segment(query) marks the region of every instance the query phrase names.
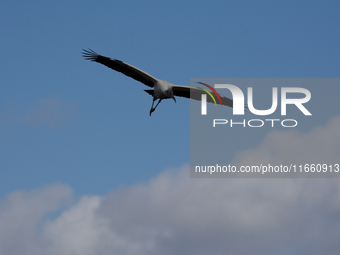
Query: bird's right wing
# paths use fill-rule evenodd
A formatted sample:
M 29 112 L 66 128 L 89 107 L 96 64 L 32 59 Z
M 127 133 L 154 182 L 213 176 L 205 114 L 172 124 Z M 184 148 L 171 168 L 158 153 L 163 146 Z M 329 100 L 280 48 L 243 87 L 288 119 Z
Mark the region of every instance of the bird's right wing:
M 144 84 L 150 87 L 154 87 L 154 85 L 157 81 L 157 79 L 146 72 L 142 70 L 131 65 L 116 59 L 109 58 L 98 54 L 92 50 L 91 49 L 87 50 L 83 49 L 83 53 L 82 53 L 85 58 L 85 59 L 97 62 L 102 64 L 116 71 L 123 73 L 123 74 L 143 83 Z
M 189 98 L 196 100 L 201 101 L 201 96 L 202 94 L 206 94 L 206 92 L 198 88 L 188 86 L 184 86 L 174 85 L 172 89 L 175 96 L 177 96 Z M 221 100 L 222 104 L 230 107 L 233 107 L 233 100 L 219 94 L 218 94 Z M 209 96 L 207 98 L 207 102 L 214 103 L 213 99 Z M 219 100 L 216 98 L 215 97 L 216 103 L 219 103 Z

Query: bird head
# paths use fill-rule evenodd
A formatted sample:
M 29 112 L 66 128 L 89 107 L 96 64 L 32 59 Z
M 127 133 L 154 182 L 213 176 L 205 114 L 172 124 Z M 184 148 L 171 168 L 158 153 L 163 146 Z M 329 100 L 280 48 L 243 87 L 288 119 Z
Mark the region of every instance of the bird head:
M 169 89 L 165 91 L 165 93 L 167 97 L 168 98 L 172 98 L 175 102 L 176 104 L 176 100 L 173 94 L 173 90 L 171 89 Z

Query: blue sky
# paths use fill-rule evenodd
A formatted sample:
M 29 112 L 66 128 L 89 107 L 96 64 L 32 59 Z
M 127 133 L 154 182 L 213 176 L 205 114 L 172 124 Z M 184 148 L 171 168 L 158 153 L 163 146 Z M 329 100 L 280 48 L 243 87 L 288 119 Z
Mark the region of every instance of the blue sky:
M 339 16 L 340 3 L 336 1 L 9 1 L 0 0 L 0 7 L 0 167 L 0 198 L 6 198 L 12 191 L 40 189 L 49 185 L 65 185 L 65 190 L 71 189 L 77 199 L 86 195 L 92 196 L 91 203 L 96 204 L 97 198 L 126 186 L 134 188 L 162 175 L 165 169 L 181 169 L 190 161 L 190 134 L 189 99 L 178 98 L 176 105 L 172 100 L 164 100 L 150 118 L 151 97 L 143 91 L 147 87 L 132 79 L 96 63 L 85 61 L 81 54 L 82 49 L 91 48 L 100 54 L 118 59 L 138 67 L 156 77 L 180 85 L 190 85 L 190 78 L 232 77 L 237 78 L 275 77 L 280 78 L 339 78 L 340 53 Z M 261 145 L 264 135 L 260 137 L 254 137 L 244 149 L 251 149 Z M 332 117 L 326 114 L 316 121 L 322 126 Z M 336 110 L 338 104 L 337 94 L 329 96 Z M 311 131 L 309 127 L 298 132 Z
M 152 100 L 143 90 L 146 86 L 98 64 L 87 62 L 81 56 L 81 48 L 90 48 L 101 54 L 125 61 L 147 71 L 154 76 L 177 84 L 188 85 L 192 77 L 338 77 L 339 49 L 337 2 L 273 1 L 182 2 L 146 1 L 121 1 L 71 2 L 57 1 L 41 2 L 1 1 L 1 88 L 1 137 L 2 173 L 0 194 L 4 195 L 14 189 L 31 188 L 54 182 L 68 183 L 79 193 L 102 194 L 115 187 L 149 179 L 164 168 L 181 166 L 189 161 L 189 101 L 181 98 L 176 105 L 170 100 L 163 102 L 152 117 L 147 116 Z M 20 118 L 33 108 L 45 107 L 39 100 L 51 105 L 51 113 L 61 118 L 55 125 L 50 119 L 34 125 Z

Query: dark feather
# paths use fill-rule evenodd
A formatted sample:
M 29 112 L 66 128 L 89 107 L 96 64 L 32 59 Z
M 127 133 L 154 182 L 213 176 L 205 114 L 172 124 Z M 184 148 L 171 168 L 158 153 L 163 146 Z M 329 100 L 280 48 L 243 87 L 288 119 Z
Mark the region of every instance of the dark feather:
M 154 90 L 143 90 L 152 96 L 154 95 Z
M 157 80 L 152 76 L 145 72 L 131 65 L 119 60 L 106 57 L 100 55 L 90 49 L 88 50 L 84 50 L 83 48 L 83 52 L 82 54 L 85 59 L 96 62 L 100 63 L 116 71 L 123 73 L 123 74 L 143 83 L 144 84 L 150 87 L 153 87 Z
M 194 87 L 182 86 L 174 86 L 173 88 L 173 92 L 175 96 L 177 96 L 189 98 L 196 100 L 201 101 L 201 95 L 207 93 L 202 90 Z M 227 105 L 225 106 L 233 107 L 233 100 L 219 94 L 219 95 L 221 99 L 222 105 Z M 209 96 L 207 96 L 207 102 L 214 103 L 213 99 Z M 214 93 L 212 93 L 215 98 L 217 104 L 219 104 L 219 100 L 218 99 Z

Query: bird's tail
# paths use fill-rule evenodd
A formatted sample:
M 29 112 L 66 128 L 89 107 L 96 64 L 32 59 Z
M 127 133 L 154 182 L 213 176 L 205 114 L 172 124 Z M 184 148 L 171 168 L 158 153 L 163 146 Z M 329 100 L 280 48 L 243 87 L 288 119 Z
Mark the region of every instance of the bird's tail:
M 152 96 L 154 96 L 154 90 L 143 90 Z

